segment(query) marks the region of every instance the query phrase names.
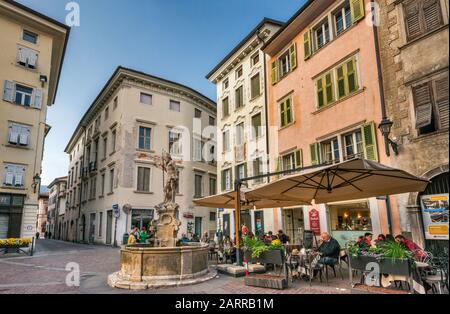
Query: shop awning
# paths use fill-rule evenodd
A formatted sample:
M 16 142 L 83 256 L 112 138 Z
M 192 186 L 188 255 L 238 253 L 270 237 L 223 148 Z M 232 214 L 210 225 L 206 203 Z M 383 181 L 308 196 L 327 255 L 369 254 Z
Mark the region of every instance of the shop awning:
M 249 194 L 250 191 L 241 190 L 241 209 L 252 209 L 273 208 L 288 207 L 302 205 L 310 205 L 310 203 L 299 202 L 298 200 L 289 200 L 285 197 L 281 196 L 276 198 L 275 196 L 270 199 L 260 197 L 256 198 Z M 217 208 L 234 209 L 236 200 L 236 191 L 231 191 L 226 193 L 195 200 L 193 202 L 198 206 L 213 208 Z
M 393 168 L 371 161 L 363 159 L 354 159 L 339 164 L 324 166 L 301 171 L 293 175 L 290 175 L 261 187 L 248 192 L 253 198 L 262 198 L 267 199 L 282 198 L 289 201 L 297 201 L 300 203 L 309 203 L 314 202 L 318 204 L 390 195 L 412 192 L 423 192 L 430 181 L 413 175 L 401 170 Z

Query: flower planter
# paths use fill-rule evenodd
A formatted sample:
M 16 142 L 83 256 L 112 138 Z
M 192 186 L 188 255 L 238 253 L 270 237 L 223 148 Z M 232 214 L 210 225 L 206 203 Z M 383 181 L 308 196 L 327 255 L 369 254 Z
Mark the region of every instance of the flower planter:
M 248 262 L 255 263 L 268 264 L 283 265 L 285 257 L 284 256 L 284 252 L 281 250 L 270 250 L 263 253 L 261 255 L 259 258 L 253 258 L 252 255 L 252 250 L 248 249 L 244 251 L 244 256 L 247 260 Z
M 349 255 L 349 262 L 352 269 L 362 271 L 370 270 L 372 268 L 367 266 L 370 263 L 375 263 L 379 265 L 379 269 L 381 274 L 386 274 L 402 276 L 410 276 L 411 272 L 412 262 L 410 259 L 397 259 L 385 258 L 385 257 L 377 259 L 377 258 L 369 256 L 359 256 L 357 257 Z
M 0 239 L 0 252 L 2 252 L 5 254 L 16 253 L 20 253 L 32 255 L 33 254 L 34 246 L 34 239 Z M 26 252 L 25 249 L 30 249 Z M 30 247 L 31 244 L 31 249 Z

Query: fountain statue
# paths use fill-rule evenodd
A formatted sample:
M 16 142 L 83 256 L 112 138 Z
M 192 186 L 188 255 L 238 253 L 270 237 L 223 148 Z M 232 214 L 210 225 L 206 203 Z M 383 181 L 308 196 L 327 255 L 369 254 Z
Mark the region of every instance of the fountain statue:
M 156 158 L 156 166 L 161 169 L 168 177 L 164 187 L 164 196 L 165 194 L 164 202 L 156 206 L 156 210 L 159 218 L 152 223 L 152 226 L 156 227 L 157 231 L 155 237 L 157 246 L 164 247 L 175 247 L 178 233 L 181 223 L 178 219 L 179 213 L 179 205 L 175 202 L 177 187 L 178 189 L 178 173 L 175 160 L 174 161 L 169 153 L 163 152 L 162 158 Z
M 178 187 L 178 174 L 176 162 L 168 152 L 163 152 L 162 156 L 153 158 L 157 168 L 162 170 L 165 178 L 164 182 L 164 201 L 155 207 L 158 218 L 152 222 L 152 228 L 156 229 L 155 244 L 140 243 L 130 245 L 124 244 L 121 249 L 121 270 L 108 276 L 108 284 L 112 287 L 116 288 L 137 290 L 194 284 L 214 278 L 218 273 L 208 267 L 208 254 L 209 248 L 208 244 L 193 243 L 185 246 L 177 246 L 178 233 L 181 225 L 179 218 L 179 206 L 176 202 L 176 195 Z

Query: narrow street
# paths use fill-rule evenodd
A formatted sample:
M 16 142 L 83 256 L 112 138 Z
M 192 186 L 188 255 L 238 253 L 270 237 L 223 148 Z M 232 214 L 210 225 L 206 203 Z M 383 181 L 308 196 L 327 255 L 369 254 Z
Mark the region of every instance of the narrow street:
M 307 282 L 296 280 L 288 290 L 280 291 L 267 289 L 246 287 L 243 282 L 243 278 L 234 278 L 221 275 L 214 279 L 204 283 L 193 286 L 150 290 L 140 292 L 112 289 L 106 283 L 107 276 L 119 269 L 119 249 L 101 246 L 91 246 L 51 240 L 39 240 L 37 244 L 35 256 L 4 255 L 0 256 L 0 294 L 30 293 L 35 294 L 50 293 L 54 294 L 75 293 L 88 294 L 97 293 L 110 294 L 145 293 L 152 294 L 156 293 L 171 294 L 177 293 L 190 294 L 281 294 L 325 294 L 350 293 L 347 280 L 332 279 L 329 286 L 318 281 L 313 282 L 312 288 Z M 67 287 L 66 282 L 66 277 L 70 272 L 65 270 L 68 263 L 79 263 L 81 276 L 80 287 Z

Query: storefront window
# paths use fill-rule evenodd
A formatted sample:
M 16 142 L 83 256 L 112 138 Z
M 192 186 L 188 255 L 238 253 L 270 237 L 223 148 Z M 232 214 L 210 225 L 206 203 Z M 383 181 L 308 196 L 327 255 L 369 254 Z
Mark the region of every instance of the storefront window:
M 154 210 L 152 209 L 133 209 L 132 214 L 132 228 L 138 227 L 136 228 L 142 229 L 142 227 L 144 227 L 148 230 L 152 221 L 154 217 Z
M 371 219 L 370 210 L 367 203 L 356 203 L 352 204 L 330 205 L 329 207 L 331 226 L 332 231 L 372 231 L 372 223 Z

